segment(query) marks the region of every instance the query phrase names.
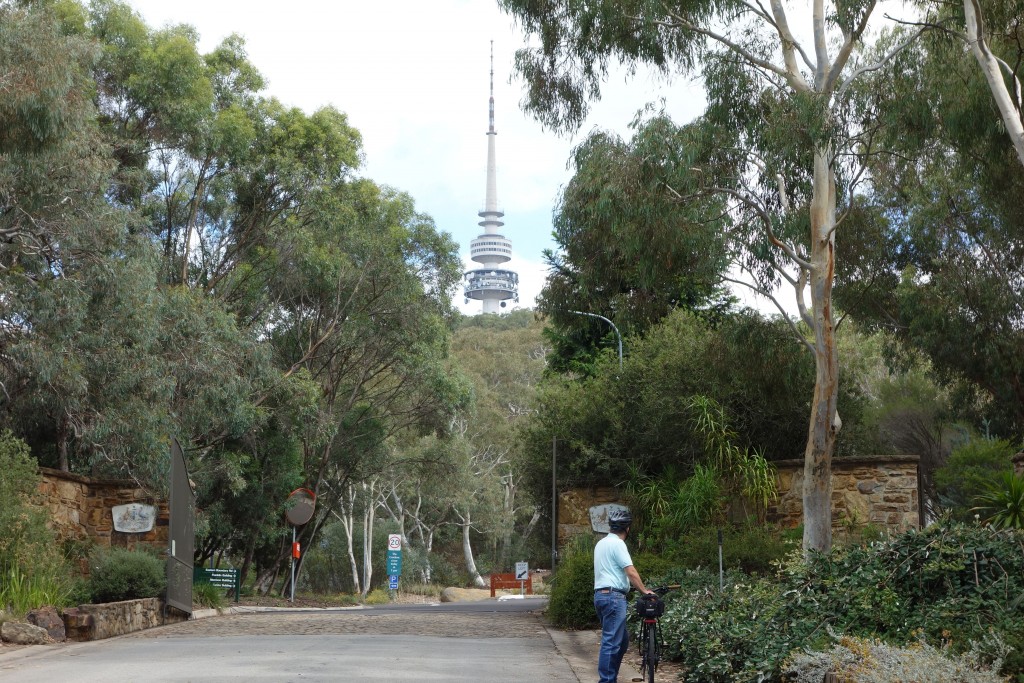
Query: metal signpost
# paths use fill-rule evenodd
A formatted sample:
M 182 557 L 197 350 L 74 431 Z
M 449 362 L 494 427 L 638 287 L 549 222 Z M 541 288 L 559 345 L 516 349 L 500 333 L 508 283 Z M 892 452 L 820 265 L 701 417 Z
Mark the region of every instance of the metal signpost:
M 306 524 L 312 517 L 314 511 L 316 495 L 308 489 L 300 488 L 289 494 L 287 502 L 286 518 L 292 525 L 292 548 L 290 594 L 290 601 L 294 602 L 296 570 L 296 560 L 301 557 L 300 545 L 297 541 L 296 527 Z
M 529 570 L 527 562 L 517 562 L 515 566 L 515 578 L 520 581 L 521 595 L 524 595 L 524 590 L 525 582 L 528 578 Z
M 386 572 L 389 577 L 389 590 L 397 590 L 402 567 L 401 542 L 401 536 L 398 534 L 390 534 L 388 537 L 388 543 L 386 561 Z

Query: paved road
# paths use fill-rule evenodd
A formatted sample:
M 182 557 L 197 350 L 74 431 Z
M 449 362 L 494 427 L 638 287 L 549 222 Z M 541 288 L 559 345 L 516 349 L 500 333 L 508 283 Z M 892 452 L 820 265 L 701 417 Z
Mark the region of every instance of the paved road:
M 546 630 L 539 612 L 542 600 L 383 607 L 374 609 L 276 611 L 213 617 L 157 628 L 103 641 L 28 648 L 0 656 L 0 682 L 71 681 L 78 683 L 126 681 L 469 681 L 480 683 L 529 682 L 574 683 L 591 680 L 597 648 L 592 635 L 575 636 Z

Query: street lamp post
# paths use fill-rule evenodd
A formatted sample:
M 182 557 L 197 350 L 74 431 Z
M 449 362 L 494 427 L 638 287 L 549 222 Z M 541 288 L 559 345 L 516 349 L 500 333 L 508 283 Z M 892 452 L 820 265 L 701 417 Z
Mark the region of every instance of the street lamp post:
M 597 314 L 573 310 L 569 313 L 598 318 L 609 324 L 613 329 L 616 335 L 618 344 L 618 357 L 621 372 L 623 355 L 622 348 L 622 339 L 619 330 L 611 320 L 601 315 Z
M 552 437 L 552 444 L 552 557 L 552 570 L 554 570 L 557 560 L 557 437 Z M 623 359 L 622 338 L 618 329 L 612 321 L 602 315 L 574 310 L 570 310 L 569 313 L 598 318 L 609 324 L 617 336 L 619 369 L 621 373 Z

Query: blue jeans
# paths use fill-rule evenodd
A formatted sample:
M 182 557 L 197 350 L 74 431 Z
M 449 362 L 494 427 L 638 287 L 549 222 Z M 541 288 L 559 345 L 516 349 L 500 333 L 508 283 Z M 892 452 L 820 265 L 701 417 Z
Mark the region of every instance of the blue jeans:
M 627 606 L 626 596 L 618 592 L 611 591 L 607 593 L 595 592 L 594 605 L 602 626 L 602 633 L 598 663 L 599 683 L 616 683 L 620 664 L 628 648 L 629 638 L 626 626 Z

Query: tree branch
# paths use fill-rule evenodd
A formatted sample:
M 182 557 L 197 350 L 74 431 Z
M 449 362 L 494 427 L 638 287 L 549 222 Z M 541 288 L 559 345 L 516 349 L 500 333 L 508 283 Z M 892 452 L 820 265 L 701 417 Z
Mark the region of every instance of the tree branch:
M 865 73 L 878 70 L 884 66 L 889 61 L 912 44 L 924 31 L 926 27 L 921 28 L 895 47 L 888 53 L 876 62 L 856 69 L 843 81 L 838 90 L 837 95 L 841 98 L 847 89 L 854 81 L 858 77 Z M 839 73 L 835 74 L 837 80 Z

